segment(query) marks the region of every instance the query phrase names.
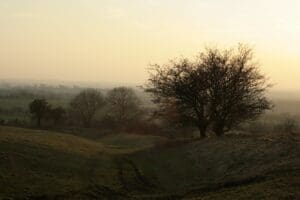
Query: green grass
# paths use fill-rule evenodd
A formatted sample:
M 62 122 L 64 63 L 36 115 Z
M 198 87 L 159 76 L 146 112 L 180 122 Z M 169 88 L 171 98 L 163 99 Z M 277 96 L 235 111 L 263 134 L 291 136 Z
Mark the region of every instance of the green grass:
M 20 144 L 25 145 L 29 145 L 33 147 L 40 148 L 46 148 L 51 149 L 65 153 L 70 153 L 88 156 L 91 155 L 96 155 L 103 152 L 104 148 L 103 144 L 99 142 L 93 141 L 71 135 L 47 131 L 32 130 L 26 129 L 7 127 L 0 127 L 0 142 L 12 143 L 18 145 Z
M 104 137 L 102 137 L 100 141 L 103 143 L 112 147 L 122 148 L 141 149 L 146 149 L 152 147 L 157 144 L 167 140 L 165 138 L 157 136 L 150 136 L 152 135 L 147 136 L 131 134 L 114 134 L 112 135 L 108 135 Z
M 185 199 L 193 199 L 200 195 L 204 199 L 236 199 L 284 199 L 290 196 L 299 197 L 300 175 L 300 147 L 298 142 L 288 141 L 269 141 L 261 138 L 241 137 L 227 137 L 220 139 L 211 139 L 194 142 L 178 146 L 164 147 L 154 150 L 148 150 L 143 152 L 139 152 L 129 156 L 143 171 L 144 176 L 148 177 L 154 184 L 164 188 L 165 192 L 176 194 L 180 197 L 185 197 Z M 254 198 L 258 194 L 263 198 Z
M 73 136 L 41 131 L 31 131 L 22 129 L 6 128 L 1 127 L 0 137 L 1 161 L 0 167 L 2 184 L 0 190 L 0 199 L 6 197 L 11 197 L 36 196 L 41 194 L 50 196 L 68 192 L 68 191 L 79 190 L 86 187 L 90 184 L 90 178 L 99 173 L 102 175 L 94 177 L 99 184 L 113 183 L 114 180 L 111 177 L 115 170 L 110 170 L 112 162 L 109 156 L 100 155 L 104 148 L 102 144 Z
M 76 191 L 92 193 L 91 189 L 85 188 L 107 187 L 113 190 L 119 190 L 121 186 L 118 179 L 118 168 L 115 163 L 115 158 L 121 155 L 131 153 L 145 148 L 143 139 L 139 136 L 130 135 L 122 137 L 127 144 L 123 143 L 123 146 L 112 145 L 112 141 L 117 137 L 113 135 L 111 139 L 107 137 L 103 139 L 103 143 L 98 140 L 89 140 L 85 138 L 72 135 L 47 131 L 42 131 L 25 129 L 10 127 L 0 127 L 0 199 L 5 198 L 20 198 L 26 196 L 31 198 L 43 195 L 50 196 L 58 196 L 62 194 L 74 193 Z M 149 136 L 149 141 L 153 141 L 153 137 Z M 151 147 L 149 142 L 146 147 Z
M 131 199 L 253 199 L 296 199 L 300 195 L 298 190 L 300 185 L 300 150 L 298 141 L 280 140 L 269 140 L 262 138 L 244 137 L 238 136 L 234 137 L 214 138 L 198 141 L 181 142 L 175 141 L 170 141 L 163 137 L 126 134 L 115 134 L 103 136 L 96 139 L 90 139 L 79 136 L 55 132 L 23 129 L 10 127 L 0 127 L 0 199 Z

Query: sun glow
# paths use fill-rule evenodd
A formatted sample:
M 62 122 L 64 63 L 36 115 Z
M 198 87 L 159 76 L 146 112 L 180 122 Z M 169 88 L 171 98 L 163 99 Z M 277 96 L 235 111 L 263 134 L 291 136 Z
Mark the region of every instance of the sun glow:
M 142 1 L 138 0 L 55 0 L 51 1 L 21 0 L 1 0 L 0 5 L 0 60 L 1 78 L 51 79 L 135 83 L 143 83 L 147 77 L 146 69 L 149 63 L 162 63 L 179 56 L 193 57 L 206 45 L 232 46 L 240 42 L 253 46 L 264 71 L 276 85 L 277 89 L 295 89 L 300 88 L 298 77 L 300 73 L 300 61 L 299 57 L 300 49 L 300 2 L 295 0 L 278 1 L 264 0 L 249 0 L 245 1 L 231 0 L 215 0 L 209 1 L 185 0 L 146 0 Z

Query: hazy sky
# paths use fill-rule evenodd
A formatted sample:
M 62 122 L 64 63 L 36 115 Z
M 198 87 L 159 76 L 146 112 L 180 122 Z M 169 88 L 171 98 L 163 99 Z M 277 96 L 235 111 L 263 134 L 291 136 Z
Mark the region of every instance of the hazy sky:
M 47 79 L 108 82 L 143 83 L 147 77 L 146 69 L 149 63 L 164 63 L 173 58 L 183 56 L 193 58 L 206 45 L 214 45 L 230 47 L 240 42 L 246 43 L 254 48 L 263 70 L 267 74 L 278 89 L 300 89 L 300 0 L 294 0 L 0 0 L 0 79 Z

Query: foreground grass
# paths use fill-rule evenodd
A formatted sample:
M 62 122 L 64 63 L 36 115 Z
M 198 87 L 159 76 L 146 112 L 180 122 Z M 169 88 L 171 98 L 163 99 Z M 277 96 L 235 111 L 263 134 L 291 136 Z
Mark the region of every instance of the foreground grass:
M 108 188 L 113 191 L 120 190 L 121 186 L 118 175 L 119 170 L 115 163 L 116 157 L 142 150 L 152 146 L 161 138 L 150 136 L 145 137 L 134 135 L 115 135 L 103 138 L 103 142 L 100 140 L 90 140 L 85 138 L 72 135 L 53 132 L 32 130 L 10 127 L 0 127 L 0 199 L 7 198 L 21 198 L 25 197 L 32 199 L 40 197 L 45 198 L 45 197 L 54 198 L 63 194 L 68 194 L 72 195 L 79 193 L 79 199 L 82 199 L 81 193 L 95 193 L 91 190 L 97 190 L 104 187 L 106 192 L 111 193 Z M 122 141 L 118 138 L 122 138 Z
M 0 199 L 123 199 L 297 199 L 300 195 L 298 190 L 300 185 L 300 150 L 298 141 L 280 140 L 267 140 L 262 138 L 240 137 L 225 137 L 221 139 L 214 138 L 186 143 L 170 142 L 162 137 L 119 134 L 102 137 L 95 140 L 61 133 L 4 127 L 0 127 Z

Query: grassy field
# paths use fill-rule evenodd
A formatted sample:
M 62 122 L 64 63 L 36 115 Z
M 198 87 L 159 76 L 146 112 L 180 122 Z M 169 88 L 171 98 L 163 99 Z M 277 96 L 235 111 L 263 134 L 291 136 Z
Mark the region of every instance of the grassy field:
M 122 134 L 123 133 L 102 136 L 96 139 L 62 133 L 24 129 L 9 127 L 0 127 L 0 199 L 297 199 L 300 195 L 300 146 L 298 140 L 264 137 L 258 138 L 239 136 L 226 137 L 219 139 L 213 138 L 197 141 L 171 141 L 163 137 Z

